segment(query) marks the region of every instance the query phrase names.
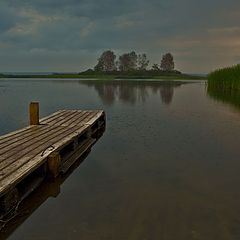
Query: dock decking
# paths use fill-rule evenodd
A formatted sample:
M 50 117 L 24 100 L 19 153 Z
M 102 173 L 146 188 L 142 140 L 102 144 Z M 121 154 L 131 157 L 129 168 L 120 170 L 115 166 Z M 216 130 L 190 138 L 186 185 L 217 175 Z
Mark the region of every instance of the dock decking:
M 39 125 L 32 125 L 25 128 L 0 137 L 0 218 L 11 209 L 11 207 L 22 199 L 39 184 L 38 183 L 48 175 L 55 177 L 60 173 L 65 173 L 78 158 L 92 146 L 105 130 L 105 113 L 100 111 L 61 110 L 39 121 Z

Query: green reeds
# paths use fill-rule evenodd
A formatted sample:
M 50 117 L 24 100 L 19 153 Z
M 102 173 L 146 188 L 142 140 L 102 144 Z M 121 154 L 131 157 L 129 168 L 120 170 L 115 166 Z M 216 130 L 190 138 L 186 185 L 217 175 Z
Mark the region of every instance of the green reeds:
M 240 64 L 234 66 L 217 70 L 212 72 L 208 75 L 208 85 L 210 88 L 214 88 L 224 90 L 230 89 L 231 90 L 240 90 Z
M 240 64 L 237 65 L 232 67 L 217 70 L 213 72 L 208 75 L 208 86 L 207 91 L 209 96 L 217 100 L 227 103 L 229 103 L 239 108 L 240 108 Z

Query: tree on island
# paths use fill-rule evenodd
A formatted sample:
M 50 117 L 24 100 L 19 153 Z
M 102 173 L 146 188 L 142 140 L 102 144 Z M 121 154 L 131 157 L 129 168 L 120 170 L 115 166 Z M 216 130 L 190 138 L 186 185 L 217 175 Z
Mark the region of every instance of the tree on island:
M 103 52 L 98 60 L 98 62 L 96 66 L 94 68 L 95 71 L 100 72 L 111 72 L 116 70 L 116 64 L 115 59 L 116 61 L 116 56 L 113 51 L 108 50 L 104 52 Z
M 144 52 L 144 54 L 139 54 L 138 57 L 137 62 L 138 60 L 138 70 L 142 71 L 146 70 L 149 64 L 149 59 L 148 61 L 147 56 Z
M 118 65 L 119 71 L 123 72 L 127 72 L 136 70 L 137 68 L 137 61 L 138 57 L 136 53 L 134 52 L 136 51 L 131 51 L 133 52 L 122 54 L 124 55 L 119 56 Z
M 110 50 L 107 50 L 102 53 L 98 60 L 97 64 L 94 68 L 94 70 L 89 70 L 84 73 L 94 74 L 95 72 L 100 73 L 108 73 L 111 75 L 117 74 L 119 73 L 125 75 L 129 75 L 138 74 L 146 76 L 150 76 L 156 74 L 170 73 L 181 74 L 181 72 L 174 70 L 175 66 L 173 56 L 171 53 L 164 54 L 160 64 L 153 64 L 151 68 L 152 69 L 148 69 L 149 62 L 146 53 L 138 54 L 134 51 L 129 52 L 123 54 L 119 56 L 116 62 L 116 56 L 114 52 Z
M 173 56 L 171 53 L 166 53 L 168 54 L 164 54 L 161 61 L 160 68 L 162 70 L 166 72 L 170 72 L 173 71 L 175 66 Z

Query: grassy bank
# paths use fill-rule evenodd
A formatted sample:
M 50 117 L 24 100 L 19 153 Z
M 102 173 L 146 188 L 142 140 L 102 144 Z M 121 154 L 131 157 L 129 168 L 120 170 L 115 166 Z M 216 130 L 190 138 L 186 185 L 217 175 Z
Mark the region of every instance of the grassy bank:
M 48 74 L 43 75 L 39 74 L 29 75 L 18 75 L 10 74 L 6 75 L 2 74 L 1 73 L 0 78 L 38 78 L 45 79 L 50 78 L 55 79 L 53 78 L 60 79 L 97 79 L 102 80 L 127 79 L 142 79 L 169 80 L 195 80 L 206 79 L 206 78 L 198 76 L 185 74 L 175 74 L 169 73 L 159 75 L 157 74 L 106 74 L 100 73 L 88 74 L 84 73 L 74 74 L 61 74 L 55 73 L 57 74 Z
M 237 65 L 232 67 L 231 67 L 220 69 L 213 72 L 208 75 L 208 84 L 211 89 L 215 88 L 218 89 L 224 90 L 225 89 L 236 90 L 240 90 L 240 64 Z

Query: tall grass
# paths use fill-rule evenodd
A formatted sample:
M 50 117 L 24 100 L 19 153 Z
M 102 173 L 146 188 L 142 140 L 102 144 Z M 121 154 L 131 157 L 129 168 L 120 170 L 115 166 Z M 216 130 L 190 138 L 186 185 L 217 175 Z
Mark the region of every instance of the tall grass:
M 225 103 L 229 103 L 239 108 L 240 108 L 240 64 L 237 65 L 232 67 L 217 70 L 213 72 L 208 75 L 208 86 L 207 91 L 209 96 L 219 101 L 221 101 Z
M 208 85 L 210 88 L 214 88 L 224 90 L 230 89 L 231 90 L 240 90 L 240 64 L 234 66 L 217 70 L 212 72 L 208 75 Z

